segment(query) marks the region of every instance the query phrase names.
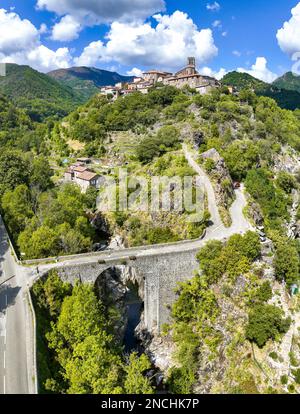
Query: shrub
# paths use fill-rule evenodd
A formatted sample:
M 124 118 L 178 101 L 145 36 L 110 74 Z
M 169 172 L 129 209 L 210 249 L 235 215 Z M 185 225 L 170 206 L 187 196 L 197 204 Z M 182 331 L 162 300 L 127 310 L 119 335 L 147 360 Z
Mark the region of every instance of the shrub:
M 254 306 L 250 312 L 249 316 L 249 320 L 248 324 L 246 328 L 246 337 L 249 341 L 254 342 L 261 348 L 264 346 L 269 339 L 275 339 L 279 334 L 283 334 L 287 332 L 290 326 L 291 322 L 290 318 L 284 319 L 283 316 L 283 311 L 277 307 L 272 305 L 263 304 L 259 304 Z
M 268 302 L 272 297 L 272 289 L 270 284 L 269 281 L 265 281 L 258 289 L 256 295 L 256 299 L 261 302 Z
M 298 370 L 293 370 L 292 373 L 294 376 L 295 381 L 299 386 L 300 384 L 300 369 L 296 369 Z
M 296 188 L 297 185 L 296 180 L 292 175 L 286 172 L 282 171 L 280 172 L 279 173 L 276 182 L 279 187 L 287 193 L 290 194 L 294 188 Z
M 291 242 L 286 242 L 284 243 L 280 243 L 277 248 L 275 256 L 274 263 L 276 278 L 280 281 L 285 280 L 288 286 L 290 286 L 294 283 L 299 279 L 299 255 L 296 246 Z
M 278 354 L 276 352 L 272 352 L 269 354 L 270 358 L 271 358 L 276 361 L 277 359 L 278 361 Z
M 215 169 L 216 165 L 214 161 L 215 160 L 209 159 L 207 159 L 204 164 L 204 166 L 205 170 L 209 173 L 213 171 Z

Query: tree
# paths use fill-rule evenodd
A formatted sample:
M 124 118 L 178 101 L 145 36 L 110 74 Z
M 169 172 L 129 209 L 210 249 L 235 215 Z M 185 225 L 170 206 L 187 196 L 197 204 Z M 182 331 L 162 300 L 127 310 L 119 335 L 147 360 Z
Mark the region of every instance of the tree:
M 144 163 L 150 162 L 153 158 L 159 156 L 160 152 L 159 143 L 156 137 L 152 137 L 148 136 L 150 137 L 146 137 L 140 141 L 136 148 L 136 153 L 138 160 Z
M 154 390 L 150 382 L 149 378 L 145 377 L 144 373 L 151 368 L 151 363 L 148 357 L 143 353 L 139 358 L 136 352 L 130 354 L 128 363 L 125 367 L 126 377 L 124 384 L 125 392 L 127 394 L 153 394 Z
M 240 180 L 246 177 L 247 171 L 254 167 L 258 163 L 259 159 L 259 152 L 258 148 L 255 144 L 250 141 L 233 141 L 227 148 L 224 153 L 224 158 L 227 165 L 233 178 Z
M 39 279 L 33 286 L 33 293 L 39 307 L 49 311 L 50 316 L 56 321 L 61 311 L 61 307 L 64 299 L 72 293 L 72 288 L 70 284 L 66 282 L 63 282 L 56 271 L 51 271 L 45 281 Z
M 51 178 L 53 176 L 53 172 L 50 167 L 48 160 L 44 156 L 35 157 L 32 161 L 32 165 L 30 177 L 30 186 L 36 188 L 39 192 L 43 192 L 52 187 L 53 185 Z
M 30 171 L 29 165 L 25 162 L 23 158 L 19 152 L 15 150 L 5 150 L 0 156 L 0 198 L 6 190 L 13 190 L 19 185 L 24 184 L 28 185 L 29 181 Z
M 47 226 L 43 225 L 33 232 L 29 226 L 19 235 L 18 240 L 18 245 L 21 252 L 25 254 L 26 258 L 30 258 L 34 259 L 39 258 L 44 258 L 57 255 L 59 251 L 59 242 L 57 233 L 52 229 Z
M 65 223 L 59 226 L 58 226 L 56 230 L 59 238 L 59 242 L 61 249 L 62 254 L 66 253 L 67 254 L 73 254 L 87 251 L 91 246 L 92 241 L 89 237 L 85 237 L 79 230 L 77 226 L 73 229 L 71 227 L 69 223 Z
M 121 378 L 122 371 L 121 358 L 114 351 L 104 332 L 85 337 L 81 342 L 75 344 L 71 357 L 64 362 L 65 376 L 69 384 L 67 391 L 68 394 L 120 394 L 123 392 Z
M 298 251 L 295 245 L 291 242 L 286 242 L 284 243 L 280 243 L 277 248 L 274 260 L 275 274 L 277 279 L 281 281 L 285 280 L 288 286 L 290 286 L 299 280 L 299 272 L 300 268 L 299 257 Z
M 32 205 L 30 192 L 28 188 L 25 184 L 17 186 L 14 190 L 5 192 L 2 199 L 2 207 L 4 211 L 6 220 L 10 231 L 16 238 L 20 232 L 23 231 L 26 225 L 26 220 L 31 218 L 33 215 Z
M 246 328 L 246 337 L 249 341 L 254 342 L 261 348 L 265 345 L 268 340 L 271 339 L 275 340 L 279 335 L 287 332 L 290 326 L 291 322 L 290 318 L 284 319 L 283 317 L 284 315 L 282 310 L 276 306 L 264 304 L 256 304 L 251 310 L 249 316 L 249 320 L 248 324 Z
M 290 174 L 284 171 L 282 171 L 278 174 L 276 182 L 278 186 L 288 194 L 290 194 L 291 193 L 293 189 L 295 189 L 297 185 L 296 180 L 293 175 Z

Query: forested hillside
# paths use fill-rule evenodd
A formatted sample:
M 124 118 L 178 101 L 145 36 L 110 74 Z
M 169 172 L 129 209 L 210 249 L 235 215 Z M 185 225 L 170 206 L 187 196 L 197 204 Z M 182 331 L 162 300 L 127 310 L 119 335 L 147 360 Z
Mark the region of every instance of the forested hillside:
M 274 82 L 273 84 L 269 84 L 259 80 L 250 75 L 246 73 L 230 72 L 223 77 L 222 82 L 223 85 L 230 85 L 235 87 L 239 91 L 243 89 L 250 89 L 254 91 L 259 96 L 264 96 L 269 97 L 275 100 L 280 107 L 284 109 L 294 110 L 300 108 L 300 92 L 297 88 L 293 88 L 290 82 L 285 83 L 285 82 L 279 80 Z M 298 81 L 295 79 L 295 83 Z M 289 79 L 291 78 L 287 76 Z M 289 88 L 288 83 L 290 86 Z
M 82 141 L 85 145 L 84 154 L 101 156 L 105 157 L 105 151 L 109 149 L 109 140 L 118 134 L 127 132 L 131 138 L 130 152 L 122 154 L 122 159 L 126 160 L 136 168 L 136 160 L 142 165 L 154 166 L 162 164 L 166 153 L 178 147 L 183 139 L 192 140 L 200 136 L 199 153 L 215 148 L 223 157 L 233 179 L 246 181 L 247 188 L 262 208 L 266 225 L 271 229 L 280 229 L 288 214 L 287 209 L 290 202 L 290 187 L 283 185 L 281 179 L 275 180 L 274 167 L 276 160 L 289 148 L 297 153 L 300 148 L 300 111 L 293 112 L 279 108 L 274 100 L 264 97 L 258 97 L 252 92 L 244 90 L 237 96 L 229 95 L 227 90 L 220 91 L 216 90 L 209 95 L 201 96 L 189 90 L 182 91 L 167 87 L 160 89 L 155 89 L 146 96 L 135 94 L 112 103 L 108 102 L 105 97 L 95 97 L 83 108 L 68 117 L 68 127 L 63 129 L 65 134 Z M 294 178 L 290 176 L 290 186 L 297 186 Z
M 35 70 L 28 66 L 21 66 L 14 64 L 6 64 L 6 76 L 0 78 L 0 93 L 4 94 L 15 103 L 16 106 L 25 110 L 32 120 L 40 122 L 50 117 L 61 118 L 73 110 L 80 104 L 84 102 L 85 99 L 68 87 L 60 84 L 50 77 Z
M 291 72 L 287 72 L 287 73 L 275 80 L 273 83 L 276 87 L 288 90 L 296 91 L 300 93 L 300 76 Z

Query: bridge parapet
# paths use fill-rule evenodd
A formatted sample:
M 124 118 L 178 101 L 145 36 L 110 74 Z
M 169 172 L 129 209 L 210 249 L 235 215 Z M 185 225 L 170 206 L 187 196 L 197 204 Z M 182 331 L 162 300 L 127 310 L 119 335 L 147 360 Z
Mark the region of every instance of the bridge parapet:
M 195 273 L 199 266 L 196 259 L 196 254 L 199 249 L 179 252 L 150 255 L 138 256 L 128 260 L 125 263 L 123 258 L 117 259 L 115 258 L 108 262 L 103 262 L 97 257 L 93 258 L 86 263 L 76 263 L 63 264 L 57 263 L 40 270 L 39 278 L 48 273 L 51 269 L 55 269 L 63 280 L 73 284 L 78 280 L 85 283 L 95 284 L 96 280 L 107 270 L 114 267 L 125 267 L 134 269 L 137 276 L 136 281 L 143 289 L 144 311 L 144 320 L 145 328 L 150 332 L 159 332 L 163 324 L 170 322 L 170 308 L 176 298 L 175 290 L 179 283 L 191 279 Z

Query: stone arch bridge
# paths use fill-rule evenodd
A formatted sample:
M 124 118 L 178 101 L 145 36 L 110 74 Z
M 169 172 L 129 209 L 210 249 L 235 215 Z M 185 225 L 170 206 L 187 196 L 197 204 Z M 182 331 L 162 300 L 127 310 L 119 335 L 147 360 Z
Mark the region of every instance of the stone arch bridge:
M 82 282 L 94 284 L 99 277 L 108 269 L 116 268 L 126 275 L 124 279 L 130 280 L 138 284 L 140 295 L 144 302 L 144 326 L 150 332 L 158 332 L 163 324 L 169 322 L 169 309 L 176 297 L 175 292 L 178 282 L 182 282 L 192 278 L 199 266 L 196 259 L 196 255 L 199 250 L 200 241 L 196 243 L 192 243 L 173 245 L 168 245 L 168 251 L 165 251 L 167 246 L 163 247 L 149 249 L 140 254 L 139 250 L 131 249 L 126 249 L 115 252 L 110 255 L 99 255 L 78 257 L 54 264 L 38 265 L 31 270 L 32 278 L 32 282 L 45 275 L 51 270 L 55 269 L 63 280 L 67 281 L 73 284 L 78 280 Z
M 231 207 L 232 224 L 230 228 L 225 228 L 220 219 L 214 217 L 214 225 L 208 228 L 202 239 L 159 245 L 155 245 L 109 251 L 64 257 L 53 259 L 48 259 L 48 264 L 43 261 L 27 261 L 27 278 L 32 282 L 55 268 L 62 278 L 72 283 L 79 279 L 83 282 L 95 283 L 97 279 L 105 270 L 115 267 L 120 267 L 129 270 L 132 279 L 138 283 L 140 294 L 144 302 L 144 326 L 150 332 L 158 332 L 164 323 L 168 323 L 170 315 L 170 308 L 176 297 L 175 290 L 179 283 L 191 279 L 199 268 L 196 256 L 199 250 L 205 245 L 208 240 L 225 240 L 235 233 L 243 234 L 253 228 L 243 215 L 243 210 L 247 203 L 243 188 L 236 190 L 236 199 Z

